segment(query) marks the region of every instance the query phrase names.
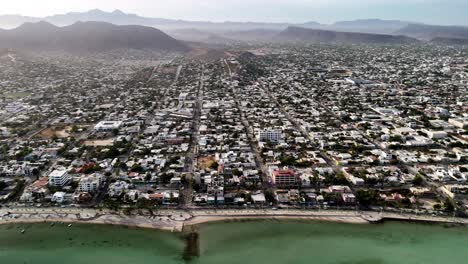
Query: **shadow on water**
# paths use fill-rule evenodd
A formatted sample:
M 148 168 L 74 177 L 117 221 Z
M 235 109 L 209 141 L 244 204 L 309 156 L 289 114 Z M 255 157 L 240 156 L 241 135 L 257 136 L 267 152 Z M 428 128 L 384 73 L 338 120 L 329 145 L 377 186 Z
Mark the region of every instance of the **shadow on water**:
M 184 234 L 185 247 L 183 253 L 183 258 L 186 263 L 191 262 L 194 258 L 199 257 L 200 252 L 199 245 L 199 233 L 192 229 L 191 230 Z

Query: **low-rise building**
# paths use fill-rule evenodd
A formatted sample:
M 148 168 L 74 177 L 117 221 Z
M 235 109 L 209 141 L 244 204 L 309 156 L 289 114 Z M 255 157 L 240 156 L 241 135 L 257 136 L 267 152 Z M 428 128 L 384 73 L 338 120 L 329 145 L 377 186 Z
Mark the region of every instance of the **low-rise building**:
M 119 129 L 122 125 L 124 123 L 121 121 L 101 121 L 103 122 L 99 122 L 94 128 L 95 130 L 100 131 L 111 131 L 115 129 Z
M 356 202 L 356 196 L 354 194 L 350 193 L 342 193 L 341 196 L 344 203 L 349 204 L 355 204 Z
M 451 124 L 456 127 L 461 128 L 463 129 L 468 128 L 468 119 L 458 118 L 452 118 L 448 120 L 448 123 Z

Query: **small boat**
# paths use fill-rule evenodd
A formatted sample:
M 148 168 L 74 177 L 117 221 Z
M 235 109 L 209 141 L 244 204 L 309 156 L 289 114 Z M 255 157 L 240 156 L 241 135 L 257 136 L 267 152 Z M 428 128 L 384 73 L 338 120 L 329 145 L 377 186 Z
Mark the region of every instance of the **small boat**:
M 21 234 L 23 234 L 27 231 L 24 229 L 23 229 L 21 230 Z
M 69 224 L 68 227 L 72 227 L 72 224 Z
M 55 224 L 56 223 L 51 223 L 50 225 L 52 228 Z

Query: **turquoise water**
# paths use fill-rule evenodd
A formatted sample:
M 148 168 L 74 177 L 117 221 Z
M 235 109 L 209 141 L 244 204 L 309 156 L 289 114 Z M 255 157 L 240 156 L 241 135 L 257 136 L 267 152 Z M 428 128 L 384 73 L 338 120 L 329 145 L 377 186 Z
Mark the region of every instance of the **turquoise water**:
M 190 262 L 195 264 L 264 263 L 274 264 L 278 263 L 339 264 L 413 264 L 468 263 L 468 228 L 447 228 L 440 226 L 392 222 L 378 225 L 356 225 L 332 223 L 281 221 L 267 220 L 263 221 L 233 222 L 229 223 L 212 223 L 196 227 L 199 234 L 199 257 L 193 258 Z M 183 255 L 185 242 L 181 234 L 150 230 L 110 226 L 76 225 L 69 228 L 65 225 L 52 226 L 45 224 L 11 225 L 0 226 L 0 263 L 74 264 L 79 263 L 127 263 L 131 264 L 150 263 L 184 263 Z M 20 233 L 21 229 L 26 229 L 25 235 Z
M 0 226 L 0 264 L 23 264 L 27 263 L 36 264 L 80 264 L 84 263 L 91 264 L 97 263 L 110 264 L 167 263 L 180 263 L 180 253 L 183 249 L 184 243 L 179 237 L 173 234 L 151 230 L 95 225 L 75 225 L 69 228 L 65 225 L 57 225 L 53 227 L 47 224 L 36 224 L 32 225 L 14 225 Z M 27 230 L 24 234 L 20 232 L 23 228 Z

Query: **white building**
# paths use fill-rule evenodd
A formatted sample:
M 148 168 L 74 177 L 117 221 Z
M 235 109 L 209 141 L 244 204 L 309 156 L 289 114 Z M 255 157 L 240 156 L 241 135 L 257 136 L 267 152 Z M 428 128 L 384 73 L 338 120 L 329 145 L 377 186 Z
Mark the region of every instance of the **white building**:
M 63 203 L 66 199 L 65 200 L 66 193 L 62 192 L 58 192 L 54 193 L 51 199 L 52 202 L 61 203 Z
M 187 93 L 180 93 L 179 96 L 179 101 L 185 101 L 187 97 L 189 94 Z
M 349 179 L 353 185 L 358 186 L 363 186 L 365 183 L 365 181 L 361 178 L 356 177 L 350 174 L 349 175 Z
M 18 113 L 24 110 L 24 106 L 20 103 L 11 103 L 5 106 L 5 111 L 7 111 L 9 113 Z
M 453 125 L 459 128 L 465 129 L 463 128 L 468 128 L 468 119 L 458 118 L 448 119 L 448 123 Z
M 425 132 L 427 134 L 429 138 L 434 139 L 439 139 L 447 137 L 447 132 L 443 131 L 437 131 L 427 130 L 423 130 L 423 132 Z
M 85 192 L 92 193 L 96 192 L 99 188 L 103 180 L 103 176 L 99 174 L 96 174 L 88 176 L 81 178 L 79 183 L 78 190 L 80 192 Z
M 406 143 L 408 146 L 412 146 L 419 147 L 427 146 L 433 143 L 431 139 L 421 136 L 413 136 L 413 138 L 412 140 L 408 140 Z
M 103 122 L 99 122 L 94 128 L 95 130 L 100 131 L 111 131 L 115 129 L 119 129 L 122 125 L 124 123 L 121 121 L 101 121 Z
M 264 130 L 258 132 L 257 137 L 258 141 L 263 142 L 267 141 L 272 142 L 279 142 L 282 138 L 282 132 L 278 130 Z
M 70 175 L 69 175 L 67 170 L 63 169 L 58 169 L 60 170 L 55 170 L 49 174 L 48 178 L 49 186 L 60 187 L 62 187 L 69 183 L 71 179 Z
M 342 193 L 342 199 L 344 203 L 350 204 L 354 204 L 356 201 L 356 196 L 354 194 L 350 193 Z
M 129 184 L 124 181 L 117 181 L 109 186 L 109 195 L 112 197 L 117 197 L 121 195 L 129 188 Z
M 0 136 L 10 136 L 10 134 L 7 127 L 0 127 Z

